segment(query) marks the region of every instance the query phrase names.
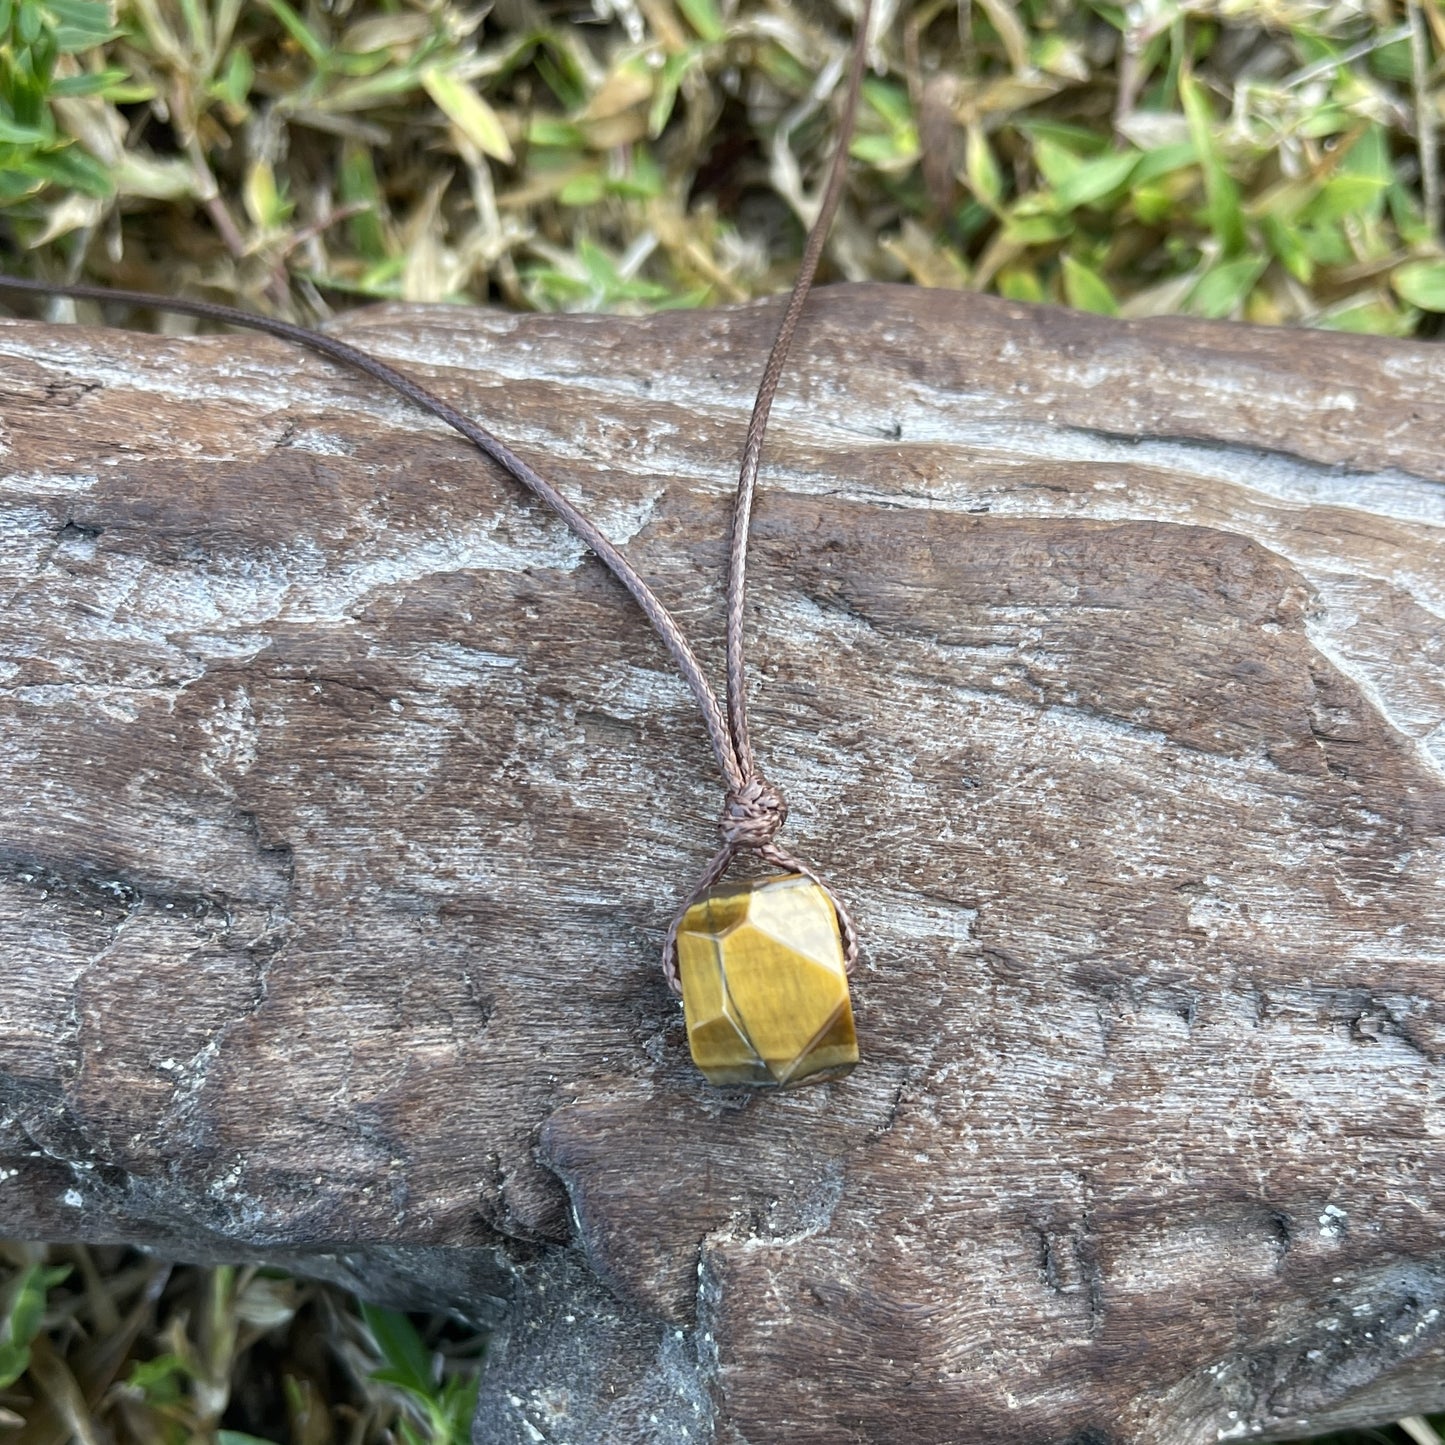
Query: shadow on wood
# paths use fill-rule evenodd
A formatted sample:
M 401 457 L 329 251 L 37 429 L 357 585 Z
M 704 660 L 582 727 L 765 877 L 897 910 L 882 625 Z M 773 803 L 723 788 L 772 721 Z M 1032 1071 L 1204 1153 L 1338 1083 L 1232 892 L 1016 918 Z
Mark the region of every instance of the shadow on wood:
M 794 806 L 788 837 L 855 906 L 866 953 L 855 984 L 865 1062 L 848 1081 L 774 1096 L 715 1093 L 695 1077 L 656 959 L 670 909 L 711 849 L 719 789 L 686 692 L 623 592 L 562 529 L 447 432 L 360 380 L 263 338 L 180 339 L 14 322 L 0 328 L 0 1228 L 34 1237 L 138 1240 L 184 1256 L 263 1256 L 481 1314 L 497 1325 L 477 1441 L 1094 1445 L 1296 1435 L 1444 1404 L 1445 1052 L 1445 352 L 1424 345 L 1184 322 L 1125 324 L 951 294 L 859 286 L 813 298 L 765 458 L 753 599 L 757 742 Z M 623 320 L 388 308 L 347 317 L 346 336 L 421 373 L 581 499 L 656 585 L 714 666 L 731 474 L 773 307 Z

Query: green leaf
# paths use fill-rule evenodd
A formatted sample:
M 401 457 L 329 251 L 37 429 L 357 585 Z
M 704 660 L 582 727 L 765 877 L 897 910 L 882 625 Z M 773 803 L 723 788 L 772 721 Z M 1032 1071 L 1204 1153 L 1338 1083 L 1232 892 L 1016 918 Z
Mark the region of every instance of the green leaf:
M 1065 210 L 1071 210 L 1100 201 L 1126 184 L 1140 159 L 1138 151 L 1126 151 L 1081 163 L 1068 179 L 1056 185 L 1055 192 L 1060 207 Z
M 868 77 L 861 85 L 864 101 L 892 128 L 899 129 L 913 125 L 912 109 L 906 88 L 901 85 Z
M 1337 135 L 1350 130 L 1356 122 L 1351 113 L 1342 106 L 1326 104 L 1304 111 L 1297 128 L 1300 137 L 1316 139 Z
M 110 30 L 109 8 L 105 0 L 43 0 L 43 7 L 55 21 L 104 34 Z
M 1015 213 L 1007 218 L 1003 231 L 1004 239 L 1018 245 L 1044 244 L 1061 239 L 1071 233 L 1073 226 L 1066 218 L 1053 215 L 1023 212 L 1016 209 Z
M 1336 64 L 1340 63 L 1340 49 L 1327 36 L 1312 28 L 1302 27 L 1296 34 L 1294 38 L 1302 59 L 1312 65 L 1328 61 Z
M 680 10 L 698 35 L 705 41 L 711 43 L 719 41 L 725 36 L 725 26 L 720 12 L 714 0 L 678 0 Z
M 1397 295 L 1409 304 L 1431 312 L 1445 312 L 1445 260 L 1413 261 L 1397 268 L 1391 275 L 1391 284 Z
M 154 85 L 132 82 L 127 75 L 123 80 L 111 82 L 101 94 L 104 99 L 115 105 L 127 105 L 148 103 L 157 97 L 157 89 Z
M 1394 179 L 1394 170 L 1390 158 L 1387 132 L 1381 124 L 1370 124 L 1360 135 L 1340 164 L 1339 174 L 1373 177 L 1387 186 Z
M 395 297 L 400 295 L 401 278 L 405 270 L 406 258 L 403 254 L 383 256 L 365 271 L 355 284 L 356 294 L 375 296 Z M 330 284 L 342 284 L 337 280 Z
M 1245 247 L 1246 236 L 1238 188 L 1226 169 L 1214 138 L 1214 122 L 1203 94 L 1189 70 L 1185 68 L 1180 75 L 1180 95 L 1188 122 L 1192 141 L 1201 159 L 1207 200 L 1207 217 L 1210 228 L 1226 255 L 1234 255 Z
M 436 1373 L 433 1359 L 411 1321 L 403 1314 L 363 1303 L 361 1307 L 362 1316 L 382 1358 L 387 1362 L 390 1381 L 424 1398 L 431 1398 L 436 1392 Z
M 103 92 L 128 78 L 128 72 L 120 69 L 109 69 L 104 71 L 84 73 L 54 80 L 50 88 L 51 95 L 68 97 L 92 95 Z
M 868 107 L 862 118 L 860 130 L 850 145 L 850 155 L 875 167 L 896 169 L 915 160 L 919 153 L 919 139 L 906 89 L 900 85 L 871 79 L 864 82 L 863 95 Z
M 28 1369 L 31 1344 L 42 1326 L 49 1290 L 70 1274 L 69 1267 L 48 1267 L 37 1263 L 29 1267 L 13 1281 L 10 1290 L 10 1303 L 6 1318 L 0 1325 L 0 1389 L 8 1389 Z
M 31 158 L 31 169 L 51 184 L 70 188 L 92 196 L 104 198 L 113 194 L 114 182 L 111 170 L 75 144 L 62 148 L 38 154 Z
M 253 65 L 248 51 L 243 46 L 237 46 L 232 49 L 224 69 L 211 86 L 211 93 L 238 111 L 246 110 L 254 75 Z
M 595 204 L 603 198 L 606 190 L 603 178 L 593 170 L 575 176 L 568 180 L 558 193 L 558 199 L 562 204 L 570 206 L 585 206 Z
M 275 1442 L 269 1441 L 244 1432 L 227 1429 L 217 1430 L 216 1439 L 216 1445 L 275 1445 Z
M 585 147 L 585 139 L 581 130 L 575 123 L 554 117 L 539 115 L 532 118 L 528 127 L 527 136 L 529 144 L 533 146 L 580 150 Z
M 411 67 L 400 67 L 335 86 L 317 102 L 317 108 L 324 112 L 354 112 L 372 108 L 395 97 L 410 94 L 416 87 L 419 77 Z
M 700 58 L 699 50 L 693 49 L 681 54 L 674 54 L 667 57 L 658 76 L 656 89 L 649 108 L 648 133 L 653 139 L 661 135 L 671 117 L 682 80 Z
M 305 23 L 285 0 L 264 0 L 264 2 L 299 46 L 308 54 L 319 70 L 330 70 L 332 58 L 330 49 Z
M 581 73 L 572 55 L 561 45 L 554 41 L 535 55 L 533 63 L 539 75 L 563 107 L 570 111 L 584 106 L 590 92 L 589 84 Z
M 1040 118 L 1032 118 L 1017 123 L 1017 128 L 1035 143 L 1046 141 L 1073 154 L 1077 158 L 1103 153 L 1108 147 L 1107 136 L 1098 129 L 1064 122 Z
M 242 199 L 251 221 L 262 230 L 277 230 L 284 225 L 294 209 L 285 194 L 284 179 L 278 184 L 274 169 L 268 161 L 258 160 L 252 163 L 245 176 L 242 187 Z
M 1377 298 L 1351 302 L 1334 308 L 1315 318 L 1312 324 L 1321 328 L 1352 333 L 1391 336 L 1408 336 L 1414 328 L 1416 313 L 1408 308 L 1400 308 Z
M 1093 270 L 1071 256 L 1065 255 L 1062 259 L 1062 270 L 1065 296 L 1068 304 L 1076 309 L 1104 315 L 1118 315 L 1118 304 L 1106 282 Z
M 634 200 L 646 200 L 660 197 L 664 188 L 664 177 L 659 167 L 648 150 L 637 146 L 632 150 L 630 170 L 607 181 L 607 189 L 610 194 Z
M 1296 233 L 1299 243 L 1312 262 L 1321 266 L 1342 266 L 1350 264 L 1355 257 L 1339 222 L 1326 222 L 1298 228 Z
M 438 106 L 458 128 L 484 153 L 506 164 L 511 164 L 515 158 L 512 148 L 496 112 L 472 87 L 451 73 L 434 66 L 423 70 L 420 77 L 423 86 Z
M 104 0 L 47 0 L 44 9 L 52 20 L 51 32 L 56 47 L 62 54 L 71 54 L 96 47 L 121 34 L 110 23 L 109 7 Z
M 1000 295 L 1006 299 L 1033 303 L 1042 302 L 1046 299 L 1043 289 L 1036 274 L 1030 268 L 1005 268 L 998 274 L 997 285 Z
M 706 285 L 701 285 L 685 291 L 659 296 L 656 301 L 657 310 L 693 309 L 706 305 L 713 299 L 712 288 Z
M 1185 309 L 1193 314 L 1216 319 L 1227 317 L 1243 304 L 1269 262 L 1266 257 L 1246 257 L 1218 263 L 1205 273 L 1186 299 Z
M 850 156 L 871 166 L 884 167 L 916 157 L 918 153 L 918 143 L 915 135 L 910 145 L 896 133 L 886 132 L 882 133 L 866 133 L 855 136 L 849 147 Z
M 965 153 L 965 175 L 976 198 L 991 209 L 997 209 L 1003 196 L 1003 177 L 981 124 L 975 121 L 967 126 Z
M 1097 202 L 1125 184 L 1140 160 L 1140 153 L 1134 150 L 1100 155 L 1091 159 L 1084 159 L 1071 149 L 1044 135 L 1036 135 L 1033 156 L 1040 173 L 1052 189 L 1057 208 L 1066 212 Z
M 1068 39 L 1056 32 L 1042 35 L 1034 39 L 1030 47 L 1032 63 L 1046 73 L 1068 80 L 1081 81 L 1089 78 L 1089 67 L 1079 41 Z
M 340 172 L 340 198 L 345 205 L 365 207 L 348 221 L 348 231 L 352 244 L 363 257 L 372 260 L 384 258 L 388 252 L 381 218 L 382 200 L 370 149 L 359 142 L 352 141 L 343 148 Z
M 1424 215 L 1420 196 L 1407 189 L 1400 181 L 1396 180 L 1387 188 L 1386 199 L 1390 217 L 1399 232 L 1401 241 L 1408 247 L 1412 248 L 1431 245 L 1433 238 L 1433 231 Z
M 1370 68 L 1383 78 L 1396 81 L 1409 81 L 1412 76 L 1412 57 L 1409 39 L 1402 39 L 1374 48 L 1369 57 Z
M 1383 209 L 1384 191 L 1388 182 L 1373 176 L 1340 174 L 1325 182 L 1316 196 L 1303 211 L 1301 219 L 1312 221 L 1326 221 L 1377 214 Z
M 454 1375 L 446 1380 L 440 1404 L 440 1411 L 445 1430 L 444 1439 L 447 1445 L 468 1445 L 471 1422 L 475 1415 L 480 1382 L 479 1376 L 473 1375 L 464 1376 Z M 436 1445 L 443 1445 L 440 1439 Z
M 1141 155 L 1130 179 L 1136 187 L 1144 185 L 1198 162 L 1199 157 L 1197 149 L 1191 140 L 1158 147 Z
M 1260 217 L 1261 231 L 1272 252 L 1292 276 L 1306 287 L 1312 283 L 1315 272 L 1315 264 L 1304 243 L 1300 231 L 1292 224 L 1273 215 L 1267 214 Z
M 1032 156 L 1035 164 L 1043 180 L 1051 187 L 1057 187 L 1069 180 L 1081 165 L 1081 158 L 1071 150 L 1045 135 L 1035 135 Z
M 18 169 L 10 169 L 0 166 L 0 206 L 12 205 L 43 190 L 44 178 Z
M 175 1353 L 164 1353 L 149 1360 L 133 1362 L 127 1377 L 127 1383 L 130 1388 L 141 1394 L 146 1401 L 153 1404 L 170 1403 L 180 1398 L 184 1382 L 194 1377 L 194 1371 L 188 1362 Z
M 51 143 L 55 138 L 52 131 L 17 124 L 0 115 L 0 143 L 7 143 L 17 145 L 41 145 Z
M 1157 225 L 1167 220 L 1174 211 L 1175 199 L 1169 191 L 1160 186 L 1144 185 L 1135 188 L 1132 194 L 1132 207 L 1139 220 L 1149 225 Z
M 384 1367 L 371 1372 L 369 1378 L 374 1382 L 391 1385 L 425 1402 L 431 1402 L 435 1391 L 435 1385 L 419 1386 L 416 1380 L 408 1369 L 393 1367 Z

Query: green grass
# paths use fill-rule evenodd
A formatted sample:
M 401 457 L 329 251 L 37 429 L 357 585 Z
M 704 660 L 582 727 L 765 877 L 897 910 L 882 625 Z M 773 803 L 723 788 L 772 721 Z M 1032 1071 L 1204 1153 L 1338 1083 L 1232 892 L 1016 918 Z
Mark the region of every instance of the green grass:
M 444 1319 L 419 1320 L 356 1302 L 341 1291 L 256 1268 L 173 1266 L 126 1249 L 0 1244 L 0 1440 L 23 1445 L 112 1442 L 123 1445 L 467 1445 L 477 1389 L 477 1363 L 484 1341 Z
M 429 1 L 324 5 L 297 0 L 0 0 L 0 231 L 27 272 L 205 293 L 275 312 L 314 317 L 358 299 L 477 300 L 544 309 L 641 309 L 738 301 L 786 285 L 832 133 L 838 68 L 850 38 L 842 16 L 818 3 L 727 6 L 716 0 L 608 0 L 609 25 L 582 3 L 514 0 L 493 10 Z M 1237 0 L 1223 4 L 909 0 L 883 27 L 865 92 L 849 196 L 831 248 L 831 275 L 966 287 L 1131 316 L 1178 313 L 1402 334 L 1434 331 L 1445 308 L 1439 137 L 1445 128 L 1445 9 L 1440 1 Z

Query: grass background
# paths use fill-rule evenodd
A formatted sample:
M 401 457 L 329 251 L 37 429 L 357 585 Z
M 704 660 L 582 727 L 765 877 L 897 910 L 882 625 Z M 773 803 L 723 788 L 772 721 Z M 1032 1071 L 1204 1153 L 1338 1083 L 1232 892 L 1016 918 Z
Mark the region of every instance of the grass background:
M 308 321 L 369 299 L 475 301 L 548 311 L 726 304 L 788 285 L 829 149 L 851 28 L 846 8 L 824 0 L 496 0 L 490 7 L 429 0 L 0 0 L 0 244 L 13 271 L 208 297 Z M 825 262 L 825 279 L 884 279 L 977 289 L 1133 317 L 1175 313 L 1434 338 L 1445 316 L 1441 140 L 1445 130 L 1445 4 L 1440 0 L 1130 0 L 881 0 L 848 191 Z M 465 1441 L 482 1339 L 454 1320 L 410 1320 L 268 1271 L 172 1266 L 124 1249 L 0 1244 L 0 1445 L 244 1445 L 256 1439 L 319 1445 Z M 1440 1445 L 1427 1420 L 1347 1438 Z M 157 315 L 154 324 L 181 331 L 195 323 Z
M 202 294 L 310 319 L 358 299 L 473 300 L 550 310 L 712 305 L 775 291 L 788 282 L 828 147 L 850 25 L 829 0 L 496 0 L 491 8 L 427 0 L 0 0 L 0 232 L 27 272 Z M 878 0 L 872 70 L 864 91 L 849 195 L 829 250 L 832 275 L 980 289 L 1133 316 L 1179 313 L 1401 334 L 1435 334 L 1445 308 L 1441 160 L 1445 113 L 1445 8 L 1440 0 L 1130 0 Z

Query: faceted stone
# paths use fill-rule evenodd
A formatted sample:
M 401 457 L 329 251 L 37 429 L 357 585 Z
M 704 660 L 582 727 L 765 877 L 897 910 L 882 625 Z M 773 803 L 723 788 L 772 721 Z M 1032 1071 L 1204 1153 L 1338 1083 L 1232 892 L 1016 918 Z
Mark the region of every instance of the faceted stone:
M 842 1077 L 859 1061 L 837 914 L 825 891 L 805 875 L 789 874 L 712 889 L 687 910 L 677 936 L 678 961 L 690 1047 L 695 1063 L 713 1084 L 768 1086 Z

